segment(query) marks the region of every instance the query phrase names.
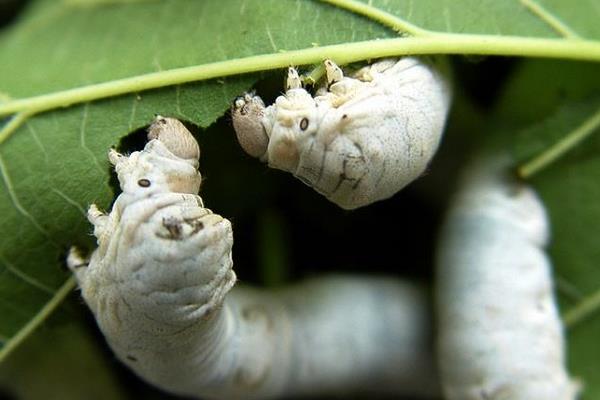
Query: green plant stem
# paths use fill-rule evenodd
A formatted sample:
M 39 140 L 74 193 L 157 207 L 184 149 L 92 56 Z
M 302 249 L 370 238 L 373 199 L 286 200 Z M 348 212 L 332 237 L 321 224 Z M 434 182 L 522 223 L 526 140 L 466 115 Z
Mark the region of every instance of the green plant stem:
M 599 109 L 587 119 L 578 127 L 566 135 L 559 141 L 531 160 L 519 167 L 517 171 L 518 175 L 524 179 L 530 178 L 537 173 L 562 156 L 590 135 L 600 127 L 600 109 Z
M 587 297 L 563 315 L 563 319 L 566 327 L 571 328 L 591 315 L 596 312 L 600 309 L 600 290 L 598 290 L 588 297 Z
M 319 79 L 325 75 L 326 71 L 323 63 L 320 63 L 315 67 L 307 74 L 303 77 L 303 83 L 306 84 L 311 85 L 315 85 L 319 80 Z
M 285 67 L 291 65 L 305 65 L 319 62 L 328 57 L 341 64 L 382 57 L 418 54 L 463 54 L 517 56 L 556 58 L 579 60 L 600 61 L 600 41 L 508 37 L 497 37 L 486 35 L 476 35 L 437 33 L 428 37 L 402 38 L 384 39 L 310 48 L 280 53 L 268 54 L 168 70 L 81 87 L 28 98 L 11 100 L 0 104 L 0 116 L 22 111 L 37 113 L 99 99 L 190 82 Z
M 419 36 L 423 37 L 435 34 L 434 32 L 423 29 L 404 20 L 394 15 L 381 10 L 359 1 L 353 0 L 318 0 L 324 3 L 330 4 L 370 19 L 390 28 L 399 33 L 407 33 L 413 36 Z
M 74 276 L 71 276 L 55 293 L 50 299 L 29 322 L 25 325 L 13 336 L 5 344 L 0 350 L 0 363 L 16 348 L 49 316 L 62 302 L 75 287 L 76 284 Z

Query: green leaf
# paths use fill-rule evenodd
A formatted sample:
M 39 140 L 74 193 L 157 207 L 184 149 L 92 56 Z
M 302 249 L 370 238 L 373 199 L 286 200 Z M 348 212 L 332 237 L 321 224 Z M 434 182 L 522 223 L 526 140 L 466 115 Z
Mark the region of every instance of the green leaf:
M 600 29 L 597 23 L 600 1 L 593 0 L 574 6 L 558 0 L 509 2 L 465 0 L 457 1 L 328 1 L 234 0 L 210 1 L 41 0 L 32 3 L 14 24 L 0 33 L 0 116 L 6 117 L 0 130 L 0 229 L 3 233 L 0 251 L 0 340 L 14 348 L 16 339 L 26 338 L 23 328 L 38 322 L 59 302 L 63 292 L 57 292 L 68 276 L 62 264 L 68 247 L 73 244 L 93 248 L 89 226 L 84 217 L 86 207 L 93 202 L 108 208 L 112 197 L 106 151 L 124 136 L 148 124 L 155 113 L 176 116 L 205 129 L 224 114 L 233 98 L 253 85 L 259 76 L 247 73 L 264 71 L 294 64 L 313 64 L 329 56 L 341 63 L 399 54 L 447 54 L 512 55 L 600 61 Z M 538 114 L 524 112 L 523 118 L 543 118 L 550 111 L 540 105 Z M 516 98 L 531 91 L 527 83 L 513 92 Z M 519 113 L 506 107 L 509 117 Z M 200 135 L 201 145 L 210 139 Z M 233 138 L 232 131 L 220 132 Z M 402 32 L 401 36 L 383 24 Z
M 600 74 L 598 74 L 598 65 L 594 63 L 579 63 L 562 61 L 528 60 L 517 66 L 515 73 L 510 77 L 497 101 L 495 112 L 496 118 L 504 124 L 523 125 L 531 124 L 553 115 L 561 104 L 569 102 L 575 102 L 583 98 L 595 94 L 600 86 Z
M 530 107 L 534 116 L 540 116 L 545 109 L 550 114 L 547 118 L 519 131 L 513 144 L 516 157 L 522 165 L 521 170 L 531 171 L 531 180 L 547 206 L 552 228 L 552 239 L 549 251 L 554 265 L 554 273 L 561 302 L 561 306 L 567 327 L 569 364 L 573 375 L 582 379 L 584 386 L 583 399 L 596 399 L 600 394 L 600 376 L 598 365 L 600 354 L 596 341 L 600 334 L 600 303 L 597 296 L 600 291 L 600 273 L 597 262 L 600 252 L 598 232 L 600 188 L 597 183 L 600 176 L 600 98 L 597 94 L 600 89 L 597 70 L 585 65 L 546 62 L 542 77 L 533 78 L 538 82 L 545 79 L 546 84 L 542 94 L 534 97 L 529 94 L 523 96 L 524 103 L 512 104 L 515 108 L 526 105 Z M 506 93 L 522 92 L 533 89 L 529 80 L 542 71 L 540 62 L 528 62 L 518 72 Z M 580 140 L 572 143 L 555 158 L 544 161 L 539 168 L 528 169 L 540 156 L 551 154 L 558 144 L 574 137 Z M 505 99 L 502 103 L 503 115 L 507 115 Z M 547 79 L 549 73 L 556 77 L 552 80 Z
M 25 399 L 58 399 L 65 400 L 98 399 L 124 400 L 128 398 L 120 386 L 115 366 L 116 362 L 108 353 L 104 353 L 97 345 L 95 336 L 83 317 L 83 309 L 75 310 L 69 306 L 68 311 L 55 314 L 42 329 L 37 330 L 25 344 L 12 353 L 0 367 L 0 395 L 8 395 L 8 398 Z M 51 351 L 47 350 L 51 343 Z
M 555 28 L 553 24 L 549 23 L 550 16 L 561 19 L 565 12 L 571 12 L 560 5 L 560 1 L 542 1 L 538 4 L 548 4 L 545 12 L 533 12 L 540 7 L 535 7 L 535 1 L 507 2 L 485 0 L 437 1 L 433 0 L 416 2 L 401 1 L 374 0 L 367 2 L 374 7 L 394 15 L 399 16 L 422 28 L 433 31 L 458 33 L 462 34 L 470 33 L 506 36 L 510 35 L 521 36 L 549 37 L 564 36 L 563 32 Z M 590 25 L 595 27 L 593 16 L 596 11 L 591 3 L 577 8 L 575 18 L 562 22 L 569 29 L 575 31 L 584 27 Z M 589 35 L 581 35 L 591 38 L 600 36 L 600 31 L 596 29 L 592 32 L 597 36 Z M 331 3 L 349 3 L 345 1 L 331 1 Z
M 0 226 L 5 237 L 0 244 L 0 316 L 0 337 L 8 340 L 24 326 L 51 297 L 67 276 L 63 266 L 68 245 L 76 244 L 91 248 L 90 228 L 83 214 L 92 201 L 107 209 L 113 194 L 108 184 L 109 168 L 106 158 L 107 149 L 118 144 L 121 137 L 149 123 L 155 113 L 176 116 L 205 128 L 223 114 L 234 97 L 252 85 L 254 75 L 196 84 L 181 85 L 142 93 L 135 93 L 40 114 L 26 120 L 0 147 L 0 175 L 3 185 L 0 195 Z M 152 71 L 301 47 L 310 47 L 314 43 L 333 43 L 391 35 L 385 28 L 366 20 L 357 22 L 333 8 L 308 2 L 296 4 L 293 9 L 296 26 L 312 27 L 312 35 L 299 35 L 288 23 L 289 6 L 276 1 L 234 2 L 202 2 L 184 1 L 81 5 L 48 1 L 34 4 L 15 27 L 5 32 L 0 43 L 0 58 L 8 61 L 0 66 L 0 90 L 13 98 L 78 86 L 84 83 L 107 81 Z M 343 27 L 328 33 L 330 23 Z

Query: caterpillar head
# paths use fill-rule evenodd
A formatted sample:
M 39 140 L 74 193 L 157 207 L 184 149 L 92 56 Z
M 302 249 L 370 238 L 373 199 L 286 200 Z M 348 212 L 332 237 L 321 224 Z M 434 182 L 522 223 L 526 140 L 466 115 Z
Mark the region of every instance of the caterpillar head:
M 263 124 L 263 119 L 266 109 L 264 103 L 260 97 L 254 95 L 254 93 L 245 93 L 234 101 L 232 108 L 232 118 L 234 127 L 238 141 L 245 152 L 254 157 L 262 159 L 266 152 L 269 140 L 269 137 Z
M 109 160 L 115 167 L 122 191 L 130 201 L 139 200 L 160 193 L 167 193 L 172 192 L 198 194 L 201 182 L 201 176 L 197 168 L 200 151 L 198 144 L 195 139 L 182 123 L 175 119 L 158 116 L 147 132 L 149 141 L 142 151 L 136 151 L 127 156 L 120 154 L 112 148 L 109 152 Z
M 186 127 L 178 120 L 173 118 L 167 118 L 157 115 L 154 121 L 150 126 L 148 130 L 148 140 L 156 139 L 162 142 L 165 146 L 174 156 L 187 161 L 197 168 L 200 155 L 200 149 L 196 140 Z
M 319 113 L 318 105 L 310 94 L 302 88 L 289 88 L 284 96 L 279 96 L 274 104 L 265 108 L 264 103 L 261 98 L 250 93 L 248 93 L 235 100 L 232 112 L 234 128 L 239 142 L 243 149 L 252 156 L 257 157 L 266 162 L 272 167 L 292 172 L 297 168 L 301 151 L 311 137 L 315 135 L 318 129 Z
M 275 103 L 271 108 L 271 112 L 266 115 L 271 128 L 267 159 L 269 166 L 275 168 L 291 172 L 296 172 L 302 150 L 308 147 L 308 142 L 317 134 L 319 123 L 318 106 L 312 96 L 305 90 L 301 88 L 294 88 L 287 91 L 285 95 L 278 97 Z

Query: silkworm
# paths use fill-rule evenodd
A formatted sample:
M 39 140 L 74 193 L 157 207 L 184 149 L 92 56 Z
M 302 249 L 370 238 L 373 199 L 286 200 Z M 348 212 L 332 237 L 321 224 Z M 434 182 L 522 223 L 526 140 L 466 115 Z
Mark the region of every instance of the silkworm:
M 512 179 L 508 172 L 509 159 L 491 158 L 470 166 L 461 188 L 457 194 L 440 238 L 437 259 L 437 302 L 439 337 L 438 346 L 443 389 L 448 400 L 530 400 L 534 399 L 555 400 L 576 399 L 579 386 L 568 377 L 565 364 L 563 329 L 554 299 L 549 259 L 544 250 L 548 240 L 549 230 L 545 209 L 533 190 L 525 184 Z
M 109 345 L 120 360 L 146 381 L 174 394 L 213 399 L 263 399 L 307 395 L 324 395 L 359 391 L 372 392 L 433 394 L 438 391 L 432 352 L 429 346 L 428 307 L 424 292 L 413 285 L 386 278 L 332 277 L 305 282 L 294 287 L 274 292 L 236 286 L 232 258 L 233 235 L 230 222 L 206 208 L 198 194 L 201 178 L 198 168 L 199 147 L 189 131 L 178 120 L 158 117 L 149 130 L 150 140 L 143 150 L 125 156 L 111 149 L 109 159 L 114 164 L 122 190 L 108 215 L 93 204 L 87 213 L 99 245 L 87 261 L 73 248 L 66 261 L 76 275 L 82 293 Z
M 287 171 L 344 209 L 355 209 L 392 196 L 423 173 L 436 151 L 441 138 L 450 103 L 450 87 L 447 77 L 432 64 L 410 57 L 399 59 L 386 59 L 363 68 L 350 77 L 345 76 L 340 68 L 330 60 L 325 61 L 327 84 L 319 89 L 314 97 L 302 87 L 298 73 L 293 67 L 288 70 L 285 95 L 279 96 L 273 105 L 266 107 L 259 96 L 249 92 L 235 100 L 232 109 L 233 124 L 239 143 L 247 153 L 267 163 L 270 167 Z

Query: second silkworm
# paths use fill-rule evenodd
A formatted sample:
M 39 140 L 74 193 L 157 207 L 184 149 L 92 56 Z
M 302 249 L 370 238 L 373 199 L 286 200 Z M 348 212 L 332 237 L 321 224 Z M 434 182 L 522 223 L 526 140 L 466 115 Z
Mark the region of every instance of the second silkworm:
M 340 68 L 330 60 L 325 61 L 327 84 L 319 89 L 314 97 L 302 87 L 300 77 L 295 69 L 289 68 L 285 94 L 277 98 L 274 104 L 266 107 L 260 97 L 248 93 L 235 100 L 232 112 L 233 122 L 239 142 L 247 153 L 264 161 L 271 167 L 289 172 L 344 209 L 358 208 L 389 197 L 417 178 L 424 172 L 436 151 L 441 138 L 450 104 L 450 87 L 448 79 L 433 62 L 408 57 L 400 59 L 386 59 L 364 67 L 351 76 L 345 76 Z
M 493 158 L 470 165 L 462 186 L 455 199 L 439 242 L 439 251 L 437 255 L 437 296 L 439 340 L 439 354 L 443 389 L 448 400 L 572 400 L 576 398 L 578 387 L 566 373 L 563 330 L 554 297 L 549 258 L 545 252 L 549 231 L 544 207 L 532 189 L 509 176 L 509 160 Z

